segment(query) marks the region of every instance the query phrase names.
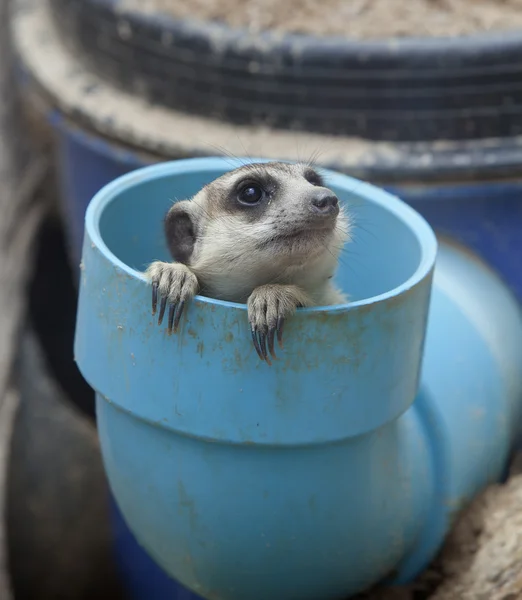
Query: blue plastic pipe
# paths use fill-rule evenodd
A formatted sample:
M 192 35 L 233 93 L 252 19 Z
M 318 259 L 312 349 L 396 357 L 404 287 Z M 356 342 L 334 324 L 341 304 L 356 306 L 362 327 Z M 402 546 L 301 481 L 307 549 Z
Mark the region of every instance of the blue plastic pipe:
M 104 462 L 117 503 L 136 538 L 166 572 L 206 599 L 241 600 L 343 598 L 390 576 L 399 583 L 416 575 L 437 552 L 457 511 L 484 486 L 501 478 L 512 445 L 519 438 L 522 395 L 522 321 L 518 304 L 497 277 L 473 255 L 451 243 L 441 243 L 432 284 L 437 247 L 432 229 L 414 210 L 388 193 L 340 174 L 328 173 L 329 183 L 361 224 L 340 265 L 338 282 L 353 298 L 348 306 L 302 310 L 287 324 L 285 352 L 271 368 L 257 359 L 250 341 L 245 306 L 199 298 L 191 305 L 179 335 L 170 337 L 153 323 L 150 313 L 150 291 L 140 273 L 150 260 L 167 258 L 161 220 L 171 201 L 194 194 L 204 184 L 232 167 L 227 159 L 188 159 L 131 172 L 104 187 L 91 202 L 86 214 L 75 351 L 78 366 L 96 392 L 98 424 Z

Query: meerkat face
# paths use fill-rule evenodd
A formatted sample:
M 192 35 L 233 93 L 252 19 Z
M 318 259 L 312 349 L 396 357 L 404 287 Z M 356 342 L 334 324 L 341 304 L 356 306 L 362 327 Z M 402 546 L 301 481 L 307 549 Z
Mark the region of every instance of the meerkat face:
M 165 227 L 169 248 L 175 260 L 189 266 L 204 282 L 213 280 L 212 289 L 220 287 L 216 282 L 221 276 L 243 281 L 246 290 L 256 285 L 277 281 L 291 270 L 302 269 L 314 263 L 322 262 L 334 268 L 341 248 L 348 236 L 348 221 L 335 194 L 327 188 L 320 174 L 307 165 L 280 163 L 257 163 L 243 166 L 220 177 L 207 185 L 193 199 L 175 203 L 166 216 Z

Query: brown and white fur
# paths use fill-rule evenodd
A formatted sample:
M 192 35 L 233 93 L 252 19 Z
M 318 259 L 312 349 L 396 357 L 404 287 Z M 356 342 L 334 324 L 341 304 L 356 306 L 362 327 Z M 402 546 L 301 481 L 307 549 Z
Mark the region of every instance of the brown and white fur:
M 152 306 L 155 314 L 159 297 L 161 302 L 158 323 L 162 322 L 167 303 L 169 307 L 168 332 L 176 331 L 184 307 L 196 293 L 213 298 L 247 304 L 254 345 L 261 359 L 270 363 L 270 356 L 275 357 L 274 344 L 275 337 L 282 346 L 282 328 L 285 320 L 299 307 L 322 306 L 346 303 L 348 298 L 332 284 L 341 249 L 349 237 L 349 219 L 340 206 L 334 193 L 326 187 L 322 177 L 308 165 L 273 162 L 248 164 L 225 174 L 204 187 L 191 199 L 174 203 L 166 214 L 164 228 L 169 250 L 175 262 L 153 262 L 145 272 L 152 286 Z

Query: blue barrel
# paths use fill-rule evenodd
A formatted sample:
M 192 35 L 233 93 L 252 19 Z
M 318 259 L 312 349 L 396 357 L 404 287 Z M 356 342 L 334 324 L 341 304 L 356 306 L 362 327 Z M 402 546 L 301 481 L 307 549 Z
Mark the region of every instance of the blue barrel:
M 431 228 L 414 210 L 385 192 L 334 172 L 328 180 L 342 202 L 348 202 L 371 227 L 370 235 L 357 235 L 352 246 L 358 260 L 340 265 L 338 283 L 351 294 L 352 302 L 346 306 L 302 310 L 287 324 L 284 356 L 270 369 L 257 359 L 250 340 L 244 306 L 198 297 L 192 304 L 177 339 L 154 325 L 150 312 L 150 292 L 141 272 L 149 261 L 168 257 L 160 225 L 175 188 L 177 197 L 191 196 L 206 183 L 231 168 L 229 161 L 217 158 L 188 160 L 153 166 L 118 178 L 95 195 L 87 212 L 74 357 L 95 392 L 102 453 L 110 484 L 121 512 L 139 542 L 167 573 L 201 597 L 242 600 L 338 598 L 352 594 L 388 577 L 403 583 L 418 574 L 437 553 L 457 511 L 485 486 L 501 478 L 511 449 L 520 436 L 522 389 L 522 320 L 518 303 L 488 267 L 453 242 L 441 242 L 434 276 L 436 242 Z
M 436 231 L 451 237 L 473 250 L 499 273 L 518 297 L 522 300 L 522 238 L 519 225 L 522 221 L 522 181 L 513 180 L 509 182 L 479 182 L 466 184 L 424 185 L 408 183 L 403 185 L 383 185 L 384 189 L 396 194 L 424 216 Z M 75 127 L 58 112 L 54 111 L 50 116 L 56 135 L 59 173 L 62 190 L 62 197 L 72 256 L 75 264 L 80 261 L 85 211 L 90 200 L 102 187 L 120 175 L 154 162 L 149 155 L 132 151 L 104 138 L 94 135 L 79 127 Z

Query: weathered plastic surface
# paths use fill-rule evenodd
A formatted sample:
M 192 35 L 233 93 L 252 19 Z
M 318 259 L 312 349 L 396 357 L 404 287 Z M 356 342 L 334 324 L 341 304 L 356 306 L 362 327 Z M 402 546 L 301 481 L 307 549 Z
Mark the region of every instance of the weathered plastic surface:
M 352 305 L 299 312 L 287 325 L 285 351 L 271 369 L 258 360 L 250 343 L 245 307 L 199 298 L 191 306 L 178 336 L 170 337 L 152 322 L 149 290 L 139 272 L 152 259 L 166 257 L 160 219 L 172 199 L 187 196 L 231 166 L 228 159 L 198 159 L 160 165 L 126 175 L 105 187 L 91 203 L 86 218 L 75 351 L 80 370 L 97 392 L 98 423 L 105 465 L 116 501 L 138 540 L 165 570 L 202 597 L 229 599 L 341 598 L 393 574 L 402 582 L 422 569 L 439 548 L 455 512 L 483 486 L 500 478 L 511 446 L 520 431 L 522 322 L 518 305 L 497 278 L 474 257 L 451 245 L 441 245 L 433 289 L 420 388 L 419 377 L 436 246 L 432 231 L 417 213 L 384 192 L 336 173 L 328 181 L 364 224 L 341 264 L 338 282 L 352 294 Z

